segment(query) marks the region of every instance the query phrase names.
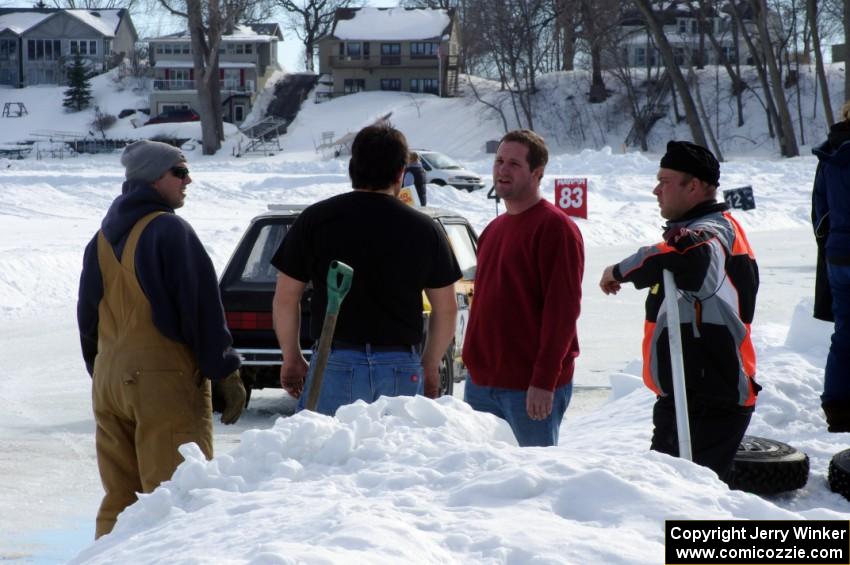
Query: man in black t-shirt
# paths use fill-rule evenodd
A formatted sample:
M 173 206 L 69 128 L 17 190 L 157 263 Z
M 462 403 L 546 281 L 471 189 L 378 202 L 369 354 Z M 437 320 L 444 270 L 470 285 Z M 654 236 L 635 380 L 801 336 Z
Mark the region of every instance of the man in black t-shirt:
M 304 406 L 303 390 L 312 373 L 299 349 L 300 300 L 308 280 L 314 285 L 310 334 L 317 341 L 322 329 L 327 300 L 326 278 L 330 262 L 338 259 L 354 268 L 353 284 L 341 307 L 316 410 L 332 416 L 338 407 L 360 399 L 371 402 L 382 396 L 425 394 L 433 398 L 439 394 L 439 364 L 454 335 L 457 307 L 453 285 L 462 275 L 444 234 L 433 220 L 397 199 L 407 158 L 407 144 L 402 132 L 383 124 L 361 129 L 353 142 L 349 171 L 354 191 L 324 200 L 305 209 L 290 229 L 271 262 L 279 270 L 274 301 L 274 325 L 282 351 L 281 386 L 295 397 L 301 397 L 299 408 Z M 422 339 L 422 290 L 432 305 L 427 339 L 421 358 L 417 352 Z

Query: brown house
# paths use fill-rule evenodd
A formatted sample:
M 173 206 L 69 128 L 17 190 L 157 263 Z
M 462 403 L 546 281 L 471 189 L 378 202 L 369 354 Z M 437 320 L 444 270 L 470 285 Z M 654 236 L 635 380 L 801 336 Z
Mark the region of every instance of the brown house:
M 442 96 L 454 96 L 458 91 L 458 59 L 460 40 L 455 9 L 431 9 L 381 8 L 337 8 L 331 33 L 319 41 L 319 67 L 321 76 L 317 98 L 326 98 L 363 91 L 394 91 L 430 93 Z

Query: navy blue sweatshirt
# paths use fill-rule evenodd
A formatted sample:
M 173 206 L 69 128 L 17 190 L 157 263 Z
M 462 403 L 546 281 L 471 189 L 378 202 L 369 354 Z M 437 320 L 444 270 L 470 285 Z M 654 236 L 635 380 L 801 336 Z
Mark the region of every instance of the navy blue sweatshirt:
M 114 200 L 101 224 L 101 229 L 120 260 L 129 233 L 138 220 L 155 211 L 167 212 L 155 218 L 142 233 L 137 246 L 135 261 L 136 274 L 142 289 L 151 305 L 154 325 L 164 336 L 188 346 L 194 354 L 201 373 L 210 379 L 221 379 L 234 371 L 241 365 L 238 356 L 231 348 L 232 338 L 226 326 L 214 266 L 191 226 L 174 212 L 148 183 L 129 181 L 122 186 L 122 194 Z M 103 284 L 97 253 L 97 233 L 85 249 L 78 297 L 77 314 L 83 355 L 88 373 L 92 375 L 98 340 L 98 307 L 103 295 Z

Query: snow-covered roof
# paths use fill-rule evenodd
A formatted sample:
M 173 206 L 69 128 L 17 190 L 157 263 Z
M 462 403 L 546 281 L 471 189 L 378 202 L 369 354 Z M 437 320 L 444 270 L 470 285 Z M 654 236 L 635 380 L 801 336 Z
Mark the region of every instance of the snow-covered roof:
M 452 20 L 447 10 L 439 9 L 417 9 L 365 7 L 344 12 L 337 12 L 337 20 L 332 35 L 338 39 L 349 40 L 421 40 L 442 37 Z M 341 19 L 340 14 L 353 14 L 352 19 Z
M 92 10 L 78 9 L 69 9 L 65 11 L 96 30 L 105 36 L 114 37 L 121 20 L 121 10 L 115 9 Z
M 34 27 L 58 13 L 64 12 L 84 23 L 106 37 L 114 37 L 121 20 L 122 10 L 118 9 L 89 10 L 81 9 L 66 9 L 62 10 L 56 9 L 21 9 L 17 11 L 13 9 L 6 9 L 0 16 L 0 31 L 9 30 L 19 35 Z
M 222 35 L 221 40 L 224 42 L 270 42 L 277 39 L 277 28 L 276 24 L 259 24 L 254 27 L 246 25 L 236 25 L 232 34 Z M 189 30 L 185 30 L 175 33 L 150 39 L 147 41 L 178 42 L 191 42 L 191 36 Z
M 54 14 L 52 13 L 24 12 L 13 12 L 0 15 L 0 31 L 9 30 L 19 35 Z
M 157 60 L 153 66 L 157 68 L 194 68 L 193 60 Z M 219 68 L 254 68 L 256 64 L 249 62 L 241 62 L 219 61 Z

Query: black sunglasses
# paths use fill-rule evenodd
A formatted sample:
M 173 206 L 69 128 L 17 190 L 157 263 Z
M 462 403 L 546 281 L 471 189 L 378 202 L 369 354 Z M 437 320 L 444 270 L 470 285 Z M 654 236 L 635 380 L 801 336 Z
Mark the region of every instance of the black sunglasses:
M 176 166 L 170 169 L 171 173 L 177 178 L 182 180 L 186 179 L 189 175 L 189 168 Z

